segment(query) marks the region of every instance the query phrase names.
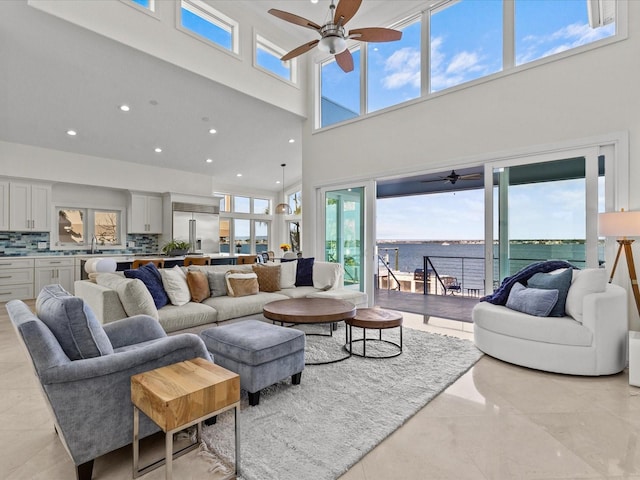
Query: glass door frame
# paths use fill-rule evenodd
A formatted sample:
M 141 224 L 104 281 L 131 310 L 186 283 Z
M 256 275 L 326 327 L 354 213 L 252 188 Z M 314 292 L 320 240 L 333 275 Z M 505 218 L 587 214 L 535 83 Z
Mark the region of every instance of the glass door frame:
M 363 225 L 362 251 L 361 278 L 362 291 L 367 294 L 369 304 L 372 305 L 374 292 L 374 281 L 373 274 L 374 270 L 375 242 L 376 235 L 375 224 L 376 213 L 375 209 L 376 203 L 376 183 L 374 179 L 369 181 L 335 184 L 316 188 L 316 214 L 316 257 L 325 261 L 326 217 L 326 197 L 328 192 L 353 188 L 363 188 L 364 193 L 362 206 L 361 221 Z
M 598 207 L 598 156 L 605 153 L 605 211 L 611 211 L 617 208 L 620 203 L 620 192 L 616 192 L 621 168 L 615 169 L 615 150 L 608 141 L 606 146 L 590 145 L 568 149 L 559 149 L 542 153 L 531 153 L 493 161 L 486 162 L 484 168 L 485 194 L 485 292 L 494 292 L 494 259 L 493 244 L 495 240 L 494 235 L 494 195 L 493 174 L 495 169 L 556 161 L 570 158 L 585 157 L 585 177 L 586 223 L 585 236 L 586 246 L 585 259 L 587 268 L 598 268 L 598 253 L 597 249 L 598 241 L 597 221 Z

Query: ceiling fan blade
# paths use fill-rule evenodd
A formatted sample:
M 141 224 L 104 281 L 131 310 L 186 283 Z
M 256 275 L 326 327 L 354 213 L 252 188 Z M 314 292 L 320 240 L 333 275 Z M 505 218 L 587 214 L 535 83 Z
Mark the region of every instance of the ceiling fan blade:
M 362 0 L 340 0 L 337 6 L 335 11 L 333 23 L 342 25 L 343 26 L 354 16 L 360 7 Z M 342 21 L 340 21 L 342 17 Z
M 282 61 L 286 61 L 298 56 L 310 50 L 316 46 L 319 42 L 319 40 L 314 40 L 312 41 L 300 46 L 289 52 L 281 58 Z
M 460 174 L 459 179 L 466 180 L 477 180 L 482 178 L 482 174 L 478 173 L 476 173 L 474 174 L 461 175 Z
M 335 55 L 336 62 L 345 73 L 351 72 L 354 68 L 354 64 L 352 55 L 348 48 L 341 53 Z
M 312 29 L 319 32 L 322 27 L 314 22 L 294 14 L 280 10 L 276 9 L 271 9 L 267 12 L 281 19 L 294 24 L 304 27 Z
M 362 28 L 349 31 L 349 38 L 352 38 L 356 40 L 367 42 L 387 42 L 400 40 L 403 36 L 401 31 L 385 28 L 375 27 L 369 28 Z

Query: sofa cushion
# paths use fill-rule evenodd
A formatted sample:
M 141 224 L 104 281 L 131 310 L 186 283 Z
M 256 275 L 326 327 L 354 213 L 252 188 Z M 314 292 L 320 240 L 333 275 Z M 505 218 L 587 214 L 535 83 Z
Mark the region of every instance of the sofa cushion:
M 259 291 L 268 292 L 274 292 L 280 290 L 280 272 L 281 268 L 279 264 L 273 266 L 261 264 L 252 264 L 253 271 L 257 276 Z
M 306 287 L 297 287 L 288 289 L 280 290 L 278 293 L 285 296 L 289 298 L 304 298 L 319 291 L 313 287 L 304 286 Z
M 554 307 L 557 302 L 559 293 L 557 289 L 552 290 L 532 288 L 527 288 L 520 283 L 516 283 L 512 287 L 506 303 L 507 308 L 535 316 L 547 317 Z
M 573 270 L 568 268 L 558 272 L 544 273 L 535 273 L 527 282 L 527 286 L 532 288 L 552 290 L 558 290 L 558 299 L 548 316 L 557 317 L 562 317 L 566 315 L 565 308 L 567 294 L 571 284 Z
M 78 360 L 112 354 L 113 350 L 111 342 L 94 314 L 81 298 L 73 296 L 59 285 L 48 285 L 43 288 L 36 299 L 36 314 L 48 327 L 56 338 L 66 355 L 72 360 Z
M 473 314 L 474 328 L 480 328 L 502 335 L 537 342 L 543 342 L 554 344 L 586 347 L 593 344 L 593 332 L 570 317 L 537 317 L 486 302 L 481 302 L 474 307 Z
M 308 298 L 331 298 L 341 300 L 345 300 L 350 302 L 357 306 L 366 306 L 368 298 L 366 294 L 357 290 L 344 288 L 337 289 L 332 289 L 325 291 L 316 291 L 305 296 Z
M 210 289 L 207 275 L 203 272 L 199 271 L 188 271 L 186 277 L 192 301 L 198 303 L 210 296 Z
M 169 304 L 158 311 L 159 315 L 159 323 L 167 333 L 181 330 L 201 325 L 215 323 L 218 319 L 217 311 L 213 308 L 202 303 L 189 302 L 189 303 L 179 306 Z M 210 299 L 206 299 L 205 302 Z
M 125 270 L 124 275 L 128 278 L 138 278 L 143 282 L 153 297 L 156 308 L 161 308 L 170 302 L 165 290 L 159 270 L 152 262 L 135 269 Z
M 253 295 L 257 294 L 259 290 L 257 275 L 254 273 L 239 272 L 231 269 L 225 276 L 227 287 L 227 295 L 231 297 L 239 297 Z
M 272 301 L 287 299 L 287 297 L 278 293 L 263 292 L 259 292 L 255 295 L 251 295 L 239 298 L 227 296 L 219 297 L 211 297 L 203 301 L 202 304 L 211 307 L 217 311 L 217 321 L 219 322 L 230 319 L 261 313 L 264 305 Z
M 166 292 L 172 305 L 180 306 L 188 303 L 191 299 L 191 294 L 187 282 L 185 273 L 181 268 L 181 267 L 177 265 L 170 269 L 165 268 L 160 271 L 163 284 Z
M 583 315 L 583 300 L 586 294 L 599 293 L 606 291 L 607 279 L 607 275 L 605 269 L 593 268 L 592 269 L 574 270 L 571 286 L 567 295 L 567 299 L 565 307 L 566 313 L 578 321 L 582 323 Z
M 295 288 L 296 285 L 297 259 L 296 260 L 283 262 L 281 263 L 280 280 L 280 290 L 286 289 L 290 289 Z

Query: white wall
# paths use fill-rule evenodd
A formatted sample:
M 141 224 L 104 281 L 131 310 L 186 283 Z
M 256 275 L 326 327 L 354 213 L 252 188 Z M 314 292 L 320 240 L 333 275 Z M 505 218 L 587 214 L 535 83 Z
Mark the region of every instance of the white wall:
M 439 95 L 424 101 L 342 126 L 314 133 L 312 120 L 306 120 L 303 141 L 303 170 L 304 222 L 306 226 L 315 225 L 315 187 L 345 180 L 369 180 L 394 174 L 463 164 L 473 158 L 490 158 L 493 152 L 505 152 L 599 136 L 621 131 L 629 133 L 629 148 L 630 168 L 628 180 L 632 186 L 640 181 L 640 92 L 640 64 L 637 60 L 640 49 L 640 2 L 630 1 L 628 5 L 628 39 L 491 80 L 478 85 Z M 306 228 L 303 233 L 305 249 L 317 251 L 322 247 L 315 244 L 314 229 Z M 628 208 L 640 211 L 640 191 L 631 188 Z M 632 327 L 640 329 L 634 304 L 633 309 Z
M 301 116 L 306 116 L 306 90 L 282 81 L 253 67 L 253 47 L 254 31 L 285 49 L 294 48 L 300 43 L 284 34 L 282 28 L 275 28 L 271 19 L 266 21 L 237 1 L 215 1 L 211 3 L 214 8 L 240 23 L 240 55 L 233 55 L 176 29 L 176 1 L 157 1 L 156 17 L 149 15 L 121 1 L 29 0 L 29 5 L 171 63 Z M 299 85 L 306 86 L 305 68 L 299 68 Z M 269 7 L 267 2 L 262 2 L 265 12 Z
M 142 165 L 117 160 L 72 153 L 13 143 L 0 141 L 0 176 L 6 176 L 53 182 L 75 183 L 83 185 L 108 187 L 113 188 L 149 192 L 172 192 L 210 196 L 213 192 L 212 177 L 183 171 Z

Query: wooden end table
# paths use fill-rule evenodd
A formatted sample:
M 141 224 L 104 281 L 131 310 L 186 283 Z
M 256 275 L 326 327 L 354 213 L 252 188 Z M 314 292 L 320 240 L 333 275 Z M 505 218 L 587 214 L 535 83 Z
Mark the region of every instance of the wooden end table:
M 344 347 L 351 355 L 370 358 L 390 358 L 398 356 L 402 353 L 402 329 L 403 317 L 400 312 L 378 308 L 358 308 L 355 317 L 345 320 L 347 327 L 347 342 Z M 379 356 L 366 355 L 366 350 L 367 342 L 383 342 L 394 346 L 398 348 L 397 352 L 389 355 Z M 400 339 L 398 343 L 382 339 L 382 329 L 396 328 L 398 326 L 400 330 Z M 353 340 L 353 327 L 359 327 L 363 329 L 363 339 Z M 375 329 L 379 330 L 379 335 L 378 339 L 367 339 L 366 334 L 367 329 Z M 363 350 L 362 354 L 353 352 L 353 342 L 363 342 Z
M 135 375 L 131 377 L 131 399 L 134 406 L 133 413 L 133 478 L 166 464 L 166 480 L 172 479 L 172 460 L 192 450 L 198 446 L 200 438 L 201 422 L 230 409 L 234 409 L 235 421 L 235 471 L 225 479 L 233 478 L 239 473 L 240 456 L 238 411 L 240 406 L 240 380 L 239 375 L 201 358 L 196 358 Z M 143 412 L 165 432 L 165 458 L 139 469 L 139 411 Z M 197 423 L 198 442 L 188 446 L 173 454 L 173 434 Z

